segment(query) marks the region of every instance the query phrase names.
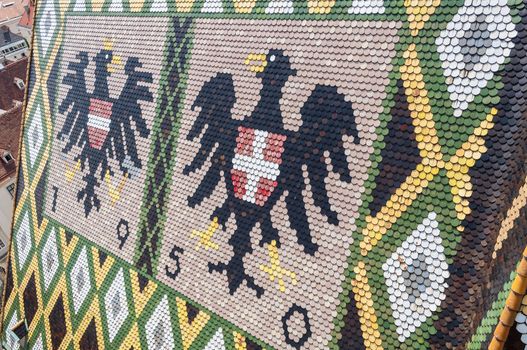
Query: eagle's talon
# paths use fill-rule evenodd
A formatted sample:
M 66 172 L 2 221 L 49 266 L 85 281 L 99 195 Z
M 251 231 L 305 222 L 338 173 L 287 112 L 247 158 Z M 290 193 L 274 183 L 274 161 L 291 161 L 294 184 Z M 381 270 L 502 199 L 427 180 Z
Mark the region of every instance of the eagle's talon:
M 201 246 L 206 250 L 212 249 L 216 250 L 220 249 L 218 243 L 212 241 L 212 237 L 217 230 L 219 226 L 217 217 L 214 217 L 208 227 L 204 231 L 193 230 L 190 237 L 198 237 L 199 239 L 195 247 L 196 250 L 199 250 Z
M 297 284 L 296 273 L 281 266 L 280 256 L 278 247 L 277 243 L 274 239 L 269 245 L 268 247 L 269 265 L 263 265 L 265 264 L 260 265 L 260 270 L 266 273 L 271 281 L 278 281 L 279 289 L 282 293 L 286 291 L 286 284 L 284 278 L 286 277 L 290 278 L 292 284 L 295 285 Z
M 224 231 L 226 228 L 226 224 L 230 216 L 231 212 L 227 209 L 224 209 L 225 205 L 221 207 L 220 207 L 215 210 L 211 216 L 211 220 L 217 220 L 217 221 Z
M 264 294 L 264 289 L 256 284 L 253 277 L 248 275 L 244 272 L 244 268 L 235 263 L 234 264 L 232 260 L 227 264 L 220 262 L 215 264 L 215 263 L 208 262 L 208 267 L 209 273 L 216 272 L 223 274 L 223 272 L 226 272 L 227 276 L 229 291 L 230 294 L 233 295 L 245 279 L 248 288 L 253 289 L 256 293 L 257 298 L 260 298 Z
M 259 246 L 264 248 L 265 244 L 271 244 L 271 242 L 275 241 L 277 249 L 281 247 L 281 243 L 280 242 L 279 237 L 274 237 L 264 236 L 259 242 Z
M 216 264 L 210 262 L 209 261 L 208 266 L 209 273 L 215 272 L 222 273 L 227 270 L 227 268 L 226 264 L 222 263 L 221 262 Z
M 261 231 L 262 237 L 259 243 L 260 247 L 262 247 L 266 244 L 271 244 L 274 240 L 278 248 L 279 246 L 280 248 L 280 241 L 279 232 L 272 224 L 269 218 L 265 218 L 261 224 Z
M 254 290 L 256 293 L 257 298 L 259 298 L 263 295 L 264 291 L 264 289 L 256 284 L 254 281 L 254 278 L 250 276 L 243 274 L 245 275 L 245 279 L 248 287 Z M 233 291 L 229 294 L 233 295 L 234 291 Z

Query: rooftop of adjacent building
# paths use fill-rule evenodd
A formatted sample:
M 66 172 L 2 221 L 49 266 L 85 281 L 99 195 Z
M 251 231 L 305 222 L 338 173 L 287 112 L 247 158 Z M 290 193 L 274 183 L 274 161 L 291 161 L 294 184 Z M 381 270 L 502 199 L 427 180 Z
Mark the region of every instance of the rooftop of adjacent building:
M 23 102 L 25 87 L 27 69 L 28 57 L 11 63 L 4 66 L 0 65 L 0 110 L 9 110 L 18 102 Z
M 0 26 L 4 23 L 12 21 L 12 20 L 20 18 L 26 12 L 25 7 L 30 5 L 30 0 L 0 0 Z
M 25 39 L 21 36 L 12 32 L 9 27 L 5 26 L 0 26 L 0 48 L 17 42 L 24 41 Z
M 31 29 L 33 28 L 34 20 L 34 11 L 35 7 L 30 1 L 28 4 L 24 6 L 24 12 L 18 23 L 19 26 L 22 26 Z
M 0 115 L 0 183 L 6 178 L 12 176 L 16 173 L 16 159 L 18 159 L 19 144 L 20 130 L 21 132 L 22 112 L 23 108 L 21 103 L 19 105 Z

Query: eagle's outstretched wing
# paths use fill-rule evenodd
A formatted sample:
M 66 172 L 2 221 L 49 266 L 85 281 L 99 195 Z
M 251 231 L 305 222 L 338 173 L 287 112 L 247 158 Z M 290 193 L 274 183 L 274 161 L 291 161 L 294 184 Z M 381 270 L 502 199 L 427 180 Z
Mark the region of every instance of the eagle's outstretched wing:
M 112 116 L 109 128 L 109 133 L 105 141 L 103 148 L 108 154 L 108 156 L 118 161 L 122 172 L 129 176 L 134 176 L 141 169 L 142 165 L 138 155 L 135 134 L 137 132 L 139 136 L 145 138 L 150 134 L 145 120 L 142 116 L 140 101 L 153 102 L 153 96 L 148 87 L 139 83 L 152 83 L 153 79 L 151 73 L 137 70 L 143 66 L 136 57 L 130 57 L 125 65 L 125 72 L 128 77 L 126 82 L 119 97 L 112 106 Z M 135 128 L 131 125 L 133 120 Z M 104 169 L 101 175 L 104 176 Z
M 58 139 L 63 140 L 68 136 L 68 141 L 62 152 L 67 153 L 76 145 L 81 146 L 87 142 L 87 136 L 86 132 L 87 128 L 89 107 L 89 95 L 86 88 L 85 70 L 89 63 L 88 53 L 82 51 L 77 54 L 78 62 L 70 62 L 68 65 L 68 70 L 74 71 L 67 74 L 63 79 L 63 84 L 71 86 L 65 98 L 59 106 L 59 112 L 62 114 L 67 113 L 66 119 L 62 128 L 57 135 Z
M 192 196 L 188 197 L 188 203 L 192 207 L 201 203 L 205 198 L 209 197 L 220 180 L 222 170 L 227 171 L 225 166 L 227 160 L 233 158 L 229 155 L 234 152 L 235 142 L 235 133 L 237 133 L 237 122 L 231 118 L 231 111 L 235 101 L 235 94 L 232 76 L 227 73 L 219 73 L 204 84 L 192 106 L 193 111 L 199 106 L 200 111 L 192 127 L 187 136 L 187 140 L 192 141 L 199 137 L 203 131 L 203 135 L 200 140 L 201 146 L 191 163 L 184 168 L 183 173 L 187 175 L 202 168 L 216 144 L 218 145 L 211 158 L 211 165 L 201 183 Z
M 328 166 L 324 152 L 328 152 L 332 167 L 332 171 L 338 173 L 342 181 L 350 182 L 351 178 L 343 142 L 343 135 L 353 136 L 353 143 L 359 143 L 359 139 L 355 121 L 354 113 L 351 102 L 345 100 L 345 96 L 337 91 L 337 86 L 317 85 L 304 105 L 301 110 L 302 125 L 299 131 L 289 140 L 284 161 L 289 163 L 293 167 L 288 184 L 288 194 L 286 201 L 292 228 L 296 230 L 299 243 L 303 246 L 306 252 L 312 254 L 317 250 L 317 246 L 312 242 L 306 210 L 302 192 L 304 188 L 303 165 L 307 166 L 307 172 L 314 203 L 328 219 L 329 224 L 337 225 L 339 220 L 335 211 L 331 209 L 325 183 L 328 173 Z

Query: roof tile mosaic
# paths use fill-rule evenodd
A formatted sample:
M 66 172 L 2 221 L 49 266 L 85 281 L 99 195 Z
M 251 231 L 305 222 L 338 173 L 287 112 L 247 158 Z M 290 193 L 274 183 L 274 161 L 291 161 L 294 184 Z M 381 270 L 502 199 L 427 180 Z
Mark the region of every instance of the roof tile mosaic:
M 18 348 L 12 326 L 25 320 L 31 349 L 236 349 L 484 349 L 524 343 L 524 312 L 506 311 L 509 290 L 521 295 L 514 271 L 525 247 L 527 72 L 526 0 L 291 1 L 222 0 L 41 0 L 36 7 L 35 30 L 17 190 L 14 228 L 4 300 L 3 327 L 5 344 Z M 508 340 L 499 332 L 506 318 L 517 317 Z

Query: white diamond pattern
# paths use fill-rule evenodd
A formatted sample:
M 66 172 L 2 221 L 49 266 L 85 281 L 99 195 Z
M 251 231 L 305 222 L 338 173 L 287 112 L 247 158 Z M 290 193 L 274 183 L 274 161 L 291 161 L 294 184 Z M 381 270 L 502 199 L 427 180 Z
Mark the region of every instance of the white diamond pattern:
M 348 14 L 381 14 L 385 12 L 384 1 L 382 0 L 353 0 L 352 4 L 350 8 L 348 8 Z
M 206 13 L 221 13 L 224 11 L 223 8 L 222 0 L 205 0 L 204 4 L 202 8 L 201 12 Z
M 106 294 L 104 299 L 105 303 L 105 310 L 110 341 L 114 341 L 113 340 L 121 328 L 129 314 L 125 282 L 124 280 L 123 269 L 121 268 L 118 272 Z
M 57 27 L 57 22 L 55 6 L 55 1 L 51 0 L 46 0 L 39 6 L 42 6 L 41 15 L 42 13 L 42 18 L 39 19 L 38 34 L 43 56 L 47 55 L 54 34 Z
M 57 245 L 56 238 L 56 233 L 53 227 L 42 249 L 40 257 L 41 266 L 44 273 L 44 285 L 46 292 L 57 271 L 59 266 Z
M 16 243 L 16 247 L 18 262 L 18 268 L 21 269 L 25 266 L 28 256 L 33 246 L 30 229 L 30 223 L 29 219 L 28 212 L 26 211 L 21 222 L 19 229 L 15 236 Z
M 293 0 L 271 0 L 265 10 L 265 13 L 269 14 L 280 13 L 285 13 L 290 14 L 294 12 Z
M 208 343 L 204 349 L 205 350 L 226 350 L 225 346 L 223 332 L 222 328 L 219 328 L 216 332 L 212 338 Z
M 33 345 L 32 350 L 44 350 L 43 340 L 42 339 L 42 335 L 40 335 Z
M 111 4 L 110 5 L 108 10 L 111 12 L 121 12 L 123 11 L 123 7 L 122 0 L 112 0 Z
M 399 341 L 404 342 L 424 322 L 437 310 L 445 296 L 444 291 L 448 286 L 446 281 L 449 276 L 448 268 L 435 212 L 431 212 L 382 266 L 392 309 Z
M 174 349 L 174 341 L 172 329 L 171 319 L 167 295 L 165 295 L 156 308 L 149 319 L 146 324 L 146 333 L 148 348 L 149 350 L 166 349 Z
M 77 0 L 75 3 L 74 8 L 73 10 L 78 12 L 82 12 L 86 11 L 86 7 L 85 0 Z
M 90 272 L 86 247 L 83 247 L 69 275 L 69 281 L 71 288 L 73 296 L 73 303 L 75 314 L 79 311 L 85 301 L 87 296 L 91 289 Z
M 8 349 L 12 350 L 16 350 L 20 348 L 17 337 L 16 336 L 13 332 L 9 331 L 8 332 L 7 340 L 8 348 Z M 18 321 L 18 315 L 16 309 L 13 315 L 8 324 L 8 330 L 10 330 L 15 326 Z
M 29 158 L 31 167 L 35 167 L 34 166 L 42 147 L 44 139 L 43 133 L 42 116 L 41 109 L 40 105 L 38 105 L 32 117 L 26 136 L 28 140 L 28 146 Z
M 437 50 L 440 55 L 448 89 L 454 110 L 454 116 L 458 118 L 493 77 L 510 53 L 514 45 L 512 40 L 517 34 L 506 0 L 465 0 L 464 4 L 436 40 Z
M 167 12 L 168 10 L 167 2 L 164 0 L 154 0 L 151 6 L 151 12 Z

